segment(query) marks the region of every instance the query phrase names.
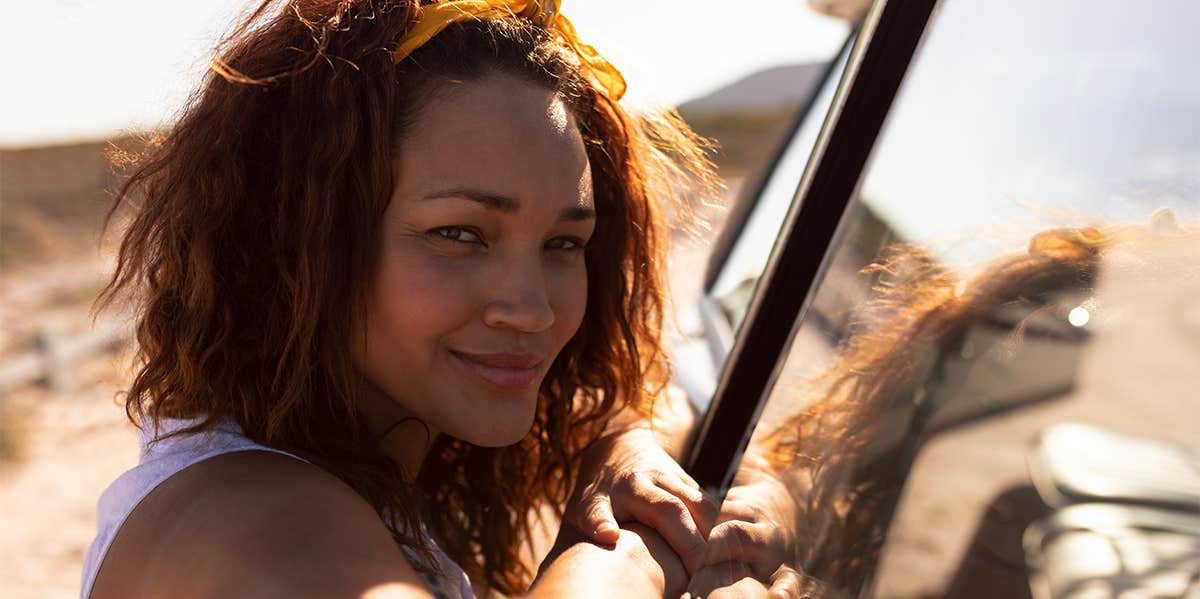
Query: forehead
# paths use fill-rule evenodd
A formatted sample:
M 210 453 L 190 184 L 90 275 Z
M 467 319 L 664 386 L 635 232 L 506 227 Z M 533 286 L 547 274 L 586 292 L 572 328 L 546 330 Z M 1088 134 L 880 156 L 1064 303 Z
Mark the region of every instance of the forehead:
M 591 176 L 583 140 L 573 116 L 561 98 L 552 90 L 508 75 L 491 74 L 478 79 L 466 81 L 442 81 L 426 98 L 400 143 L 397 161 L 398 177 L 397 196 L 418 196 L 453 187 L 477 188 L 525 201 L 551 201 L 556 210 L 559 202 L 591 204 Z

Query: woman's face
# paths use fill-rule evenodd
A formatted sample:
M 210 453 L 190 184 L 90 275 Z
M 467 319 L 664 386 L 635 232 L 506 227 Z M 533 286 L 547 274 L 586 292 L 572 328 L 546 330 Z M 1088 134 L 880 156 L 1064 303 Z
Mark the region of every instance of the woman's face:
M 586 306 L 587 284 L 584 250 L 595 224 L 591 174 L 581 135 L 566 105 L 551 91 L 508 75 L 492 74 L 476 80 L 442 83 L 421 109 L 402 143 L 397 162 L 397 185 L 382 220 L 379 265 L 369 297 L 364 345 L 354 357 L 363 375 L 388 399 L 391 418 L 414 416 L 435 430 L 477 445 L 500 446 L 515 443 L 529 431 L 534 417 L 539 385 L 555 357 L 580 326 Z

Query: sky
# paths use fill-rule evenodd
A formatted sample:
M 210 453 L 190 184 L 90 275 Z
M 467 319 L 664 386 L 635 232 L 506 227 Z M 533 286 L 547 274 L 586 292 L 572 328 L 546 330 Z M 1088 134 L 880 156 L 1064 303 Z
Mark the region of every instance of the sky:
M 1147 222 L 1158 210 L 1169 210 L 1181 223 L 1200 224 L 1200 73 L 1193 64 L 1200 53 L 1200 40 L 1193 31 L 1200 18 L 1200 4 L 1190 0 L 1149 0 L 1135 9 L 1125 0 L 1012 0 L 1002 3 L 981 0 L 946 3 L 939 11 L 897 96 L 859 187 L 862 200 L 905 240 L 919 243 L 966 274 L 1002 254 L 1025 248 L 1034 234 L 1055 227 Z M 796 183 L 812 148 L 820 115 L 810 115 L 782 157 L 777 173 L 789 173 L 771 180 L 750 217 L 744 237 L 735 245 L 713 291 L 717 296 L 729 293 L 762 271 L 773 248 L 772 243 L 791 206 Z
M 1011 0 L 1006 3 L 947 3 L 924 41 L 919 58 L 911 67 L 860 186 L 863 198 L 907 239 L 920 241 L 950 261 L 976 265 L 1000 252 L 1023 247 L 1034 233 L 1053 227 L 1111 223 L 1146 222 L 1156 210 L 1170 209 L 1182 223 L 1200 223 L 1200 78 L 1194 65 L 1200 46 L 1193 29 L 1200 20 L 1200 4 L 1190 0 L 1149 0 L 1135 10 L 1126 0 Z
M 215 42 L 252 0 L 0 0 L 6 22 L 5 35 L 0 37 L 0 147 L 15 147 L 102 138 L 128 130 L 168 124 L 207 68 Z M 830 59 L 848 32 L 843 22 L 811 12 L 804 0 L 564 0 L 563 13 L 574 22 L 582 37 L 622 70 L 629 82 L 628 103 L 636 108 L 671 105 L 696 97 L 752 72 L 771 66 Z

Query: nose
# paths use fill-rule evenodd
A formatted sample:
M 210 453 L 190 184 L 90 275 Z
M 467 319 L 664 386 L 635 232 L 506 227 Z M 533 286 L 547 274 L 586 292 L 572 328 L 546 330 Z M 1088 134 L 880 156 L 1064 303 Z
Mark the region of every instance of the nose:
M 489 327 L 510 329 L 522 332 L 543 332 L 554 324 L 555 316 L 542 266 L 539 260 L 533 259 L 512 263 L 509 268 L 501 269 L 484 309 L 484 322 Z

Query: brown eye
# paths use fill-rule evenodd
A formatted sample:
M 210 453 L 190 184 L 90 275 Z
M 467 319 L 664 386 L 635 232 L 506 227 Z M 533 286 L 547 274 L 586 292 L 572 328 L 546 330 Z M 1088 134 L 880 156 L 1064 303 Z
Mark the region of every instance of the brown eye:
M 481 235 L 476 231 L 468 227 L 456 226 L 449 226 L 432 229 L 427 233 L 436 237 L 460 243 L 468 244 L 483 245 L 483 241 Z
M 548 249 L 560 251 L 579 251 L 586 248 L 586 242 L 580 238 L 574 237 L 558 237 L 548 241 L 546 245 Z

